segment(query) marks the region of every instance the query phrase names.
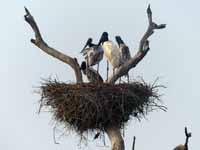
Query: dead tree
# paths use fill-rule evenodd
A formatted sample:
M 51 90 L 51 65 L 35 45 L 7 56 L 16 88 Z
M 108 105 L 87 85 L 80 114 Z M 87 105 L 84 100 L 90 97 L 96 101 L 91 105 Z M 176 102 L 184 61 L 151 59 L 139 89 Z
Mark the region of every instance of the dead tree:
M 153 34 L 155 30 L 165 28 L 166 24 L 157 24 L 153 21 L 152 16 L 152 12 L 149 5 L 147 9 L 148 23 L 148 27 L 145 33 L 140 41 L 139 47 L 137 52 L 129 61 L 125 63 L 120 67 L 118 69 L 115 73 L 109 77 L 108 81 L 105 82 L 109 83 L 114 84 L 118 79 L 124 75 L 125 75 L 139 63 L 145 56 L 148 52 L 150 48 L 149 47 L 149 42 L 148 38 Z M 71 66 L 75 73 L 77 83 L 81 83 L 83 82 L 82 75 L 80 68 L 80 66 L 76 58 L 71 57 L 68 55 L 64 54 L 57 50 L 51 47 L 46 43 L 42 37 L 41 33 L 33 17 L 27 8 L 25 8 L 26 13 L 25 17 L 25 21 L 31 26 L 35 34 L 35 39 L 31 39 L 31 42 L 36 46 L 46 53 Z M 111 142 L 112 148 L 112 150 L 125 150 L 124 141 L 122 137 L 121 132 L 119 127 L 111 126 L 105 129 L 105 130 Z

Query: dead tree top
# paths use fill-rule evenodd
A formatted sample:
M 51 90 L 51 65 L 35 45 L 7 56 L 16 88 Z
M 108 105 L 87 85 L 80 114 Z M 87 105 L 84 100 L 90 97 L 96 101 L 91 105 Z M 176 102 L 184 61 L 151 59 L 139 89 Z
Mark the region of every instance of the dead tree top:
M 153 21 L 152 16 L 152 12 L 150 6 L 150 4 L 147 9 L 148 22 L 148 26 L 147 30 L 143 36 L 140 41 L 139 47 L 137 53 L 128 61 L 121 66 L 114 74 L 110 76 L 107 82 L 110 83 L 114 83 L 121 77 L 126 74 L 127 74 L 127 72 L 133 68 L 142 60 L 149 50 L 149 43 L 148 38 L 153 34 L 155 30 L 164 28 L 167 26 L 164 24 L 157 24 L 154 22 Z M 31 26 L 35 34 L 35 39 L 31 39 L 31 42 L 34 44 L 46 53 L 54 57 L 71 66 L 75 73 L 77 83 L 79 83 L 83 82 L 81 70 L 80 71 L 80 66 L 76 58 L 71 57 L 68 55 L 64 54 L 53 48 L 49 46 L 48 45 L 44 40 L 42 37 L 41 33 L 38 26 L 30 12 L 27 8 L 25 8 L 26 14 L 24 17 L 25 17 L 25 21 Z
M 166 24 L 157 24 L 153 22 L 152 13 L 149 5 L 147 9 L 148 23 L 148 28 L 140 40 L 139 47 L 135 55 L 117 69 L 108 79 L 102 83 L 83 83 L 82 73 L 77 59 L 61 52 L 49 46 L 42 37 L 39 27 L 31 14 L 27 8 L 25 8 L 26 13 L 24 17 L 26 22 L 31 26 L 35 34 L 35 39 L 31 39 L 31 42 L 46 53 L 69 65 L 74 70 L 76 78 L 76 84 L 68 84 L 64 83 L 47 81 L 44 85 L 41 86 L 42 95 L 41 106 L 50 106 L 57 121 L 63 122 L 73 127 L 78 133 L 82 133 L 85 131 L 98 129 L 107 133 L 112 145 L 112 150 L 124 150 L 124 142 L 120 130 L 127 121 L 132 117 L 140 118 L 141 115 L 145 115 L 150 111 L 154 110 L 155 107 L 166 111 L 166 107 L 157 104 L 155 100 L 159 100 L 159 94 L 155 90 L 158 86 L 150 86 L 144 83 L 139 83 L 137 82 L 120 85 L 114 83 L 121 77 L 125 75 L 141 61 L 149 51 L 149 38 L 154 32 L 156 30 L 165 28 Z M 98 76 L 97 72 L 95 76 Z

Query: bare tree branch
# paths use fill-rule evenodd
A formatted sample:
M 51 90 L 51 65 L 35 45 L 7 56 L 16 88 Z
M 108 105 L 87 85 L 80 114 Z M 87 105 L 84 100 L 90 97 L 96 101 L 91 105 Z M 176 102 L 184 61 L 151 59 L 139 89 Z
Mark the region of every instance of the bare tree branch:
M 135 145 L 136 137 L 134 135 L 133 141 L 132 150 L 135 150 Z
M 185 132 L 186 140 L 184 146 L 185 144 L 185 150 L 188 150 L 188 143 L 189 139 L 192 135 L 193 134 L 189 133 L 188 134 L 187 127 L 185 127 Z
M 126 74 L 127 74 L 128 71 L 133 68 L 142 60 L 149 50 L 149 43 L 148 38 L 153 34 L 155 29 L 162 29 L 166 27 L 166 25 L 165 24 L 161 24 L 159 25 L 153 22 L 152 17 L 152 12 L 150 6 L 150 4 L 147 9 L 147 13 L 149 24 L 149 25 L 146 32 L 145 33 L 142 38 L 139 45 L 139 49 L 137 53 L 136 53 L 134 57 L 133 57 L 127 62 L 120 67 L 119 68 L 110 78 L 109 76 L 108 82 L 110 83 L 114 83 L 122 76 Z
M 188 143 L 189 139 L 192 135 L 192 133 L 188 133 L 187 128 L 186 126 L 185 128 L 185 132 L 186 140 L 184 145 L 182 144 L 179 145 L 174 148 L 173 150 L 188 150 Z
M 82 74 L 80 70 L 80 67 L 76 58 L 73 58 L 60 52 L 57 50 L 48 46 L 45 42 L 42 37 L 39 29 L 33 17 L 27 8 L 25 8 L 26 14 L 24 17 L 26 22 L 30 25 L 35 33 L 35 39 L 31 39 L 31 42 L 41 49 L 42 50 L 48 54 L 54 57 L 67 64 L 71 66 L 75 73 L 77 82 L 80 83 L 82 82 Z

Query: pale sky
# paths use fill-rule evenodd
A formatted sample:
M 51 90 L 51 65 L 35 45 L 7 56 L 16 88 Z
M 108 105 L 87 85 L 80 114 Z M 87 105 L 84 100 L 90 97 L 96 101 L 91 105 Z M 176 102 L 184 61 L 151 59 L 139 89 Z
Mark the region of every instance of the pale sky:
M 64 150 L 68 149 L 73 150 L 79 150 L 79 139 L 74 132 L 57 140 L 61 144 L 55 145 L 53 139 L 53 126 L 52 115 L 48 113 L 37 114 L 39 106 L 37 102 L 41 97 L 33 92 L 40 84 L 41 78 L 56 77 L 63 81 L 75 81 L 74 74 L 70 67 L 44 53 L 39 49 L 29 42 L 34 35 L 29 25 L 23 20 L 24 10 L 24 6 L 28 7 L 38 24 L 40 28 L 44 38 L 49 45 L 71 56 L 76 57 L 81 61 L 82 57 L 79 53 L 88 37 L 93 37 L 96 42 L 103 31 L 109 32 L 112 40 L 115 35 L 121 35 L 124 40 L 130 48 L 133 56 L 138 46 L 139 42 L 147 27 L 146 7 L 151 2 L 154 20 L 158 23 L 167 23 L 167 29 L 156 31 L 154 35 L 150 38 L 150 50 L 148 54 L 138 66 L 130 72 L 132 80 L 141 75 L 145 81 L 151 82 L 160 77 L 159 83 L 166 85 L 166 89 L 161 89 L 160 93 L 164 93 L 162 100 L 168 108 L 168 112 L 157 111 L 152 113 L 140 122 L 133 120 L 129 122 L 125 132 L 125 138 L 126 150 L 131 149 L 133 136 L 137 136 L 136 145 L 136 150 L 157 149 L 164 149 L 169 150 L 178 144 L 185 142 L 184 129 L 185 125 L 193 134 L 189 144 L 190 149 L 195 150 L 199 149 L 198 145 L 200 134 L 200 121 L 199 117 L 200 95 L 199 89 L 200 79 L 200 72 L 198 66 L 200 63 L 199 37 L 200 29 L 200 12 L 199 8 L 200 2 L 197 0 L 188 1 L 184 0 L 169 0 L 165 1 L 157 0 L 139 0 L 135 1 L 131 0 L 67 0 L 52 1 L 48 0 L 23 0 L 17 1 L 5 0 L 1 0 L 1 5 L 0 14 L 1 20 L 0 31 L 1 55 L 0 64 L 1 70 L 0 87 L 1 95 L 0 116 L 1 120 L 0 127 L 0 149 L 5 150 Z M 104 144 L 98 141 L 93 143 L 91 136 L 87 147 L 81 147 L 85 150 L 109 150 L 111 147 L 100 147 Z M 102 63 L 101 68 L 101 72 L 106 73 Z M 58 137 L 60 133 L 55 134 Z

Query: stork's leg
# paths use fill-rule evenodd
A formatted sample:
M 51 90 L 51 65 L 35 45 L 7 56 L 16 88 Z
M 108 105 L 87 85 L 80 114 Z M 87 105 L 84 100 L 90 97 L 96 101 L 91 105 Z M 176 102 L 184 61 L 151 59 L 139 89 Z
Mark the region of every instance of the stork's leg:
M 97 65 L 97 76 L 98 74 L 97 79 L 99 82 L 99 62 Z
M 109 62 L 107 60 L 107 80 L 108 82 L 108 78 L 109 68 Z
M 121 76 L 119 79 L 119 83 L 121 83 Z
M 97 65 L 97 72 L 99 75 L 99 62 Z
M 127 73 L 127 78 L 129 84 L 129 73 Z

